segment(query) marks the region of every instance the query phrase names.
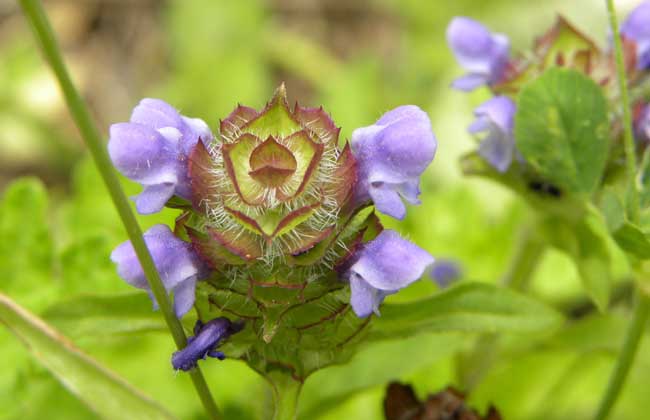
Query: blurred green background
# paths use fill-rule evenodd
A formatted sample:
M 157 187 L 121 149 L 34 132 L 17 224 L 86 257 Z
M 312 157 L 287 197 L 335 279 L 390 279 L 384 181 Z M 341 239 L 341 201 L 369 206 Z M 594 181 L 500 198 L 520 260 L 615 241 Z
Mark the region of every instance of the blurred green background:
M 143 97 L 159 97 L 178 107 L 183 114 L 203 118 L 213 129 L 239 102 L 260 109 L 281 81 L 286 82 L 290 101 L 312 106 L 322 105 L 342 128 L 342 137 L 347 139 L 354 128 L 371 124 L 385 111 L 402 104 L 416 104 L 429 112 L 439 144 L 437 157 L 423 179 L 423 205 L 410 209 L 405 223 L 386 222 L 435 255 L 460 260 L 466 280 L 496 282 L 503 276 L 531 210 L 504 190 L 485 181 L 461 178 L 457 157 L 475 146 L 465 129 L 472 119 L 472 110 L 485 96 L 485 91 L 468 95 L 449 90 L 448 84 L 461 73 L 445 43 L 445 26 L 454 15 L 469 15 L 510 36 L 515 50 L 524 51 L 561 13 L 603 45 L 607 34 L 604 2 L 593 0 L 547 1 L 497 0 L 176 0 L 63 0 L 44 2 L 75 78 L 104 134 L 111 123 L 128 120 L 132 108 Z M 0 1 L 0 290 L 45 318 L 62 306 L 74 307 L 75 296 L 132 291 L 117 275 L 107 256 L 127 237 L 64 105 L 53 78 L 38 51 L 14 0 Z M 574 266 L 562 253 L 548 251 L 532 283 L 532 293 L 567 313 L 576 313 L 564 329 L 549 337 L 511 337 L 494 360 L 493 368 L 471 395 L 471 402 L 482 408 L 493 401 L 506 419 L 583 419 L 591 416 L 606 381 L 629 313 L 615 305 L 609 315 L 598 315 L 584 298 Z M 475 338 L 456 334 L 436 334 L 372 346 L 358 354 L 350 364 L 319 371 L 305 385 L 301 419 L 381 419 L 381 402 L 387 381 L 398 379 L 412 383 L 421 397 L 457 382 L 457 352 L 472 349 Z M 183 419 L 200 419 L 203 413 L 186 374 L 175 374 L 168 364 L 173 345 L 171 337 L 152 328 L 151 334 L 106 333 L 101 320 L 52 317 L 52 322 L 81 347 Z M 83 419 L 95 417 L 30 356 L 4 327 L 0 334 L 0 419 Z M 271 403 L 265 383 L 240 361 L 203 362 L 204 372 L 227 419 L 261 418 Z M 650 376 L 650 351 L 646 340 L 613 419 L 643 419 L 650 410 L 647 387 Z M 397 299 L 411 299 L 436 289 L 424 280 L 403 293 Z M 143 228 L 175 218 L 173 210 L 139 218 Z M 637 2 L 619 1 L 620 12 L 631 9 Z M 137 194 L 139 186 L 123 181 L 129 194 Z

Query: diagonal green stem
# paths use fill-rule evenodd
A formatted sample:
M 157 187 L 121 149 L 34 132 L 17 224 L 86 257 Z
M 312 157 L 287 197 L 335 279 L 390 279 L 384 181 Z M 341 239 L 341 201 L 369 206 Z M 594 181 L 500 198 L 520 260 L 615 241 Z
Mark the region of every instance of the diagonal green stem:
M 612 0 L 606 0 L 607 8 L 609 17 L 610 27 L 613 34 L 614 48 L 619 89 L 619 96 L 622 103 L 624 135 L 624 147 L 626 162 L 626 167 L 628 183 L 629 205 L 628 211 L 632 222 L 638 222 L 639 216 L 639 202 L 638 193 L 635 182 L 637 169 L 636 166 L 636 157 L 634 137 L 632 123 L 632 115 L 630 107 L 629 91 L 623 54 L 622 40 L 619 34 L 619 27 L 614 5 Z
M 187 340 L 181 324 L 174 314 L 170 301 L 143 238 L 142 232 L 132 211 L 108 156 L 105 146 L 99 133 L 92 120 L 83 100 L 74 86 L 65 65 L 52 29 L 39 0 L 18 0 L 31 26 L 45 56 L 59 82 L 69 110 L 98 168 L 142 266 L 147 280 L 163 314 L 178 349 L 185 347 Z M 196 367 L 190 374 L 194 385 L 207 413 L 211 419 L 219 419 L 221 416 L 200 370 Z
M 619 396 L 630 369 L 634 361 L 650 310 L 650 299 L 641 293 L 637 293 L 635 307 L 631 323 L 628 327 L 623 345 L 617 359 L 615 368 L 610 378 L 606 392 L 601 401 L 595 419 L 598 420 L 603 420 L 607 419 Z
M 267 378 L 272 386 L 274 406 L 273 420 L 295 420 L 297 417 L 297 410 L 299 397 L 303 384 L 290 376 L 281 372 L 274 372 Z
M 638 290 L 632 319 L 627 331 L 624 343 L 618 356 L 614 370 L 609 380 L 607 388 L 599 406 L 595 419 L 604 420 L 608 417 L 620 394 L 636 355 L 650 310 L 650 299 Z M 620 95 L 622 101 L 626 163 L 629 183 L 628 192 L 630 196 L 628 212 L 632 222 L 638 222 L 639 216 L 639 200 L 635 183 L 636 175 L 636 159 L 630 106 L 625 67 L 624 64 L 621 39 L 619 33 L 619 27 L 613 0 L 606 0 L 611 30 L 613 34 Z

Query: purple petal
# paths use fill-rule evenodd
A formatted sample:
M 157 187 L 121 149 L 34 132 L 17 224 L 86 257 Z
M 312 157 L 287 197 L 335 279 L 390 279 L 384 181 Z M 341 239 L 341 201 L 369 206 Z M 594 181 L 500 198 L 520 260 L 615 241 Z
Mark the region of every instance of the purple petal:
M 206 123 L 202 120 L 198 118 L 191 118 L 183 116 L 182 118 L 185 128 L 183 132 L 183 137 L 180 146 L 185 156 L 189 156 L 199 139 L 201 139 L 206 147 L 210 145 L 214 137 Z
M 143 184 L 153 184 L 169 182 L 176 183 L 175 166 L 176 162 L 175 147 L 163 136 L 157 131 L 144 125 L 133 123 L 118 123 L 111 126 L 108 147 L 109 154 L 114 165 L 121 173 L 130 179 Z
M 177 309 L 177 316 L 182 316 L 192 305 L 187 302 L 193 302 L 194 298 L 193 293 L 190 297 L 189 289 L 193 289 L 198 276 L 204 272 L 202 264 L 194 252 L 190 244 L 185 242 L 174 236 L 170 229 L 165 225 L 160 224 L 152 227 L 143 236 L 165 288 L 169 292 L 178 288 L 175 305 Z M 118 274 L 128 283 L 138 288 L 150 291 L 146 278 L 131 243 L 127 241 L 116 248 L 111 255 L 111 260 L 117 264 Z
M 138 213 L 143 215 L 156 213 L 160 211 L 174 194 L 176 187 L 175 183 L 162 183 L 149 186 L 146 186 L 142 193 L 135 197 L 136 207 Z
M 354 130 L 351 141 L 352 149 L 358 164 L 358 182 L 355 192 L 355 201 L 360 203 L 372 197 L 378 210 L 399 218 L 404 217 L 405 210 L 399 194 L 402 194 L 411 203 L 417 202 L 419 177 L 434 158 L 437 145 L 427 114 L 416 106 L 401 106 L 385 114 L 373 125 Z
M 181 350 L 174 352 L 171 359 L 172 366 L 177 370 L 189 371 L 197 366 L 198 360 L 208 357 L 215 357 L 221 360 L 225 357 L 223 353 L 215 350 L 223 341 L 233 334 L 238 332 L 242 329 L 243 325 L 238 323 L 233 323 L 228 319 L 224 317 L 220 317 L 212 320 L 203 325 L 199 319 L 194 329 L 194 336 L 189 338 L 186 347 Z
M 471 73 L 456 79 L 452 82 L 451 87 L 455 89 L 467 92 L 471 91 L 483 85 L 487 84 L 489 80 L 489 76 L 485 74 L 477 74 Z
M 460 265 L 455 261 L 447 259 L 437 259 L 432 266 L 430 271 L 430 275 L 432 279 L 439 287 L 443 288 L 447 287 L 459 279 L 462 275 L 462 271 Z
M 400 197 L 395 184 L 375 183 L 376 186 L 371 185 L 369 192 L 371 198 L 377 210 L 382 213 L 399 220 L 403 220 L 406 214 L 406 208 Z
M 634 122 L 635 136 L 638 141 L 646 142 L 650 141 L 650 104 L 646 104 L 642 108 Z
M 489 163 L 500 172 L 505 172 L 511 164 L 515 153 L 515 142 L 513 134 L 514 115 L 516 111 L 516 106 L 512 100 L 504 96 L 497 96 L 487 101 L 478 107 L 474 112 L 476 119 L 467 130 L 481 139 L 478 152 Z
M 455 17 L 450 23 L 447 29 L 447 41 L 458 62 L 469 74 L 453 82 L 452 87 L 468 92 L 485 83 L 496 83 L 501 79 L 508 63 L 510 46 L 508 38 L 501 34 L 493 34 L 485 26 L 474 20 L 464 17 Z
M 177 317 L 180 318 L 192 308 L 195 300 L 196 276 L 194 276 L 183 281 L 174 288 L 174 310 Z
M 369 286 L 386 291 L 395 291 L 405 287 L 420 278 L 428 266 L 435 262 L 431 255 L 414 244 L 401 238 L 397 232 L 390 230 L 384 230 L 372 241 L 366 244 L 357 256 L 357 260 L 350 268 L 350 272 L 363 279 Z
M 628 38 L 637 41 L 650 39 L 650 1 L 645 1 L 635 8 L 628 16 L 621 26 L 621 33 Z
M 350 301 L 352 308 L 357 316 L 361 318 L 365 318 L 374 312 L 378 313 L 378 308 L 381 303 L 378 294 L 378 290 L 367 284 L 360 276 L 353 274 L 350 279 L 351 296 Z
M 157 130 L 162 128 L 169 127 L 180 129 L 183 123 L 179 114 L 174 107 L 159 99 L 145 98 L 133 110 L 130 121 L 135 123 L 139 123 L 150 127 Z

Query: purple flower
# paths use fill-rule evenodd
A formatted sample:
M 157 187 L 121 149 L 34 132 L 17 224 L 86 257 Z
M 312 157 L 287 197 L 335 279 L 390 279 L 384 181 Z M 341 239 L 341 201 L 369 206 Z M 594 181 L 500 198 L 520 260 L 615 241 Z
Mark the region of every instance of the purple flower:
M 474 110 L 476 120 L 469 126 L 468 131 L 473 134 L 477 134 L 481 139 L 479 147 L 479 154 L 496 169 L 500 172 L 505 172 L 511 164 L 515 150 L 515 141 L 513 135 L 513 123 L 516 106 L 512 100 L 505 96 L 497 96 L 485 102 Z
M 355 203 L 372 199 L 378 211 L 402 220 L 406 213 L 406 208 L 401 198 L 412 204 L 419 204 L 419 180 L 420 176 L 433 159 L 436 151 L 437 143 L 431 128 L 431 123 L 426 113 L 416 106 L 409 105 L 399 107 L 386 113 L 373 125 L 353 130 L 351 144 L 358 166 L 358 181 L 355 191 Z
M 650 1 L 645 1 L 633 10 L 621 26 L 621 34 L 627 39 L 631 40 L 636 44 L 637 64 L 637 68 L 641 70 L 646 70 L 650 69 Z
M 503 76 L 508 65 L 510 44 L 508 38 L 504 35 L 491 33 L 486 27 L 474 20 L 464 17 L 455 17 L 450 23 L 447 29 L 447 41 L 458 63 L 467 70 L 467 74 L 451 83 L 453 88 L 465 91 L 470 91 L 482 85 L 497 83 Z
M 174 311 L 179 318 L 192 308 L 195 298 L 195 288 L 196 282 L 204 273 L 205 269 L 202 263 L 194 252 L 191 245 L 176 237 L 166 225 L 159 224 L 154 226 L 144 233 L 144 240 L 149 250 L 166 290 L 174 293 Z M 151 298 L 154 303 L 154 308 L 157 308 L 157 304 L 147 282 L 142 268 L 138 260 L 131 242 L 127 241 L 119 245 L 111 254 L 111 260 L 117 264 L 118 274 L 128 283 L 135 287 L 148 291 Z
M 189 118 L 181 115 L 171 106 L 162 100 L 154 99 L 144 99 L 134 109 L 129 123 L 118 123 L 111 126 L 108 148 L 111 159 L 116 168 L 126 177 L 143 185 L 144 189 L 135 199 L 138 212 L 142 214 L 156 213 L 162 209 L 169 198 L 176 195 L 187 199 L 191 199 L 190 183 L 187 171 L 187 159 L 200 137 L 204 143 L 210 142 L 213 137 L 207 125 L 202 120 Z
M 433 264 L 429 273 L 433 281 L 441 288 L 445 288 L 447 287 L 459 279 L 462 275 L 462 271 L 460 265 L 455 261 L 448 259 L 437 259 Z
M 353 256 L 354 262 L 345 273 L 344 277 L 349 281 L 351 290 L 351 304 L 356 315 L 363 318 L 368 316 L 373 312 L 379 314 L 378 308 L 385 296 L 395 293 L 419 279 L 428 267 L 434 262 L 434 258 L 427 252 L 410 242 L 401 238 L 397 232 L 390 230 L 384 230 L 373 240 L 366 244 Z
M 636 139 L 639 141 L 650 142 L 650 104 L 644 104 L 640 109 L 635 119 L 634 126 Z
M 220 343 L 226 339 L 231 335 L 242 330 L 243 324 L 239 323 L 231 323 L 230 320 L 224 317 L 218 317 L 204 324 L 198 319 L 194 328 L 194 336 L 188 338 L 187 346 L 181 350 L 174 352 L 171 361 L 172 365 L 175 370 L 179 370 L 188 371 L 196 367 L 199 359 L 205 359 L 209 356 L 221 360 L 225 360 L 225 355 L 220 351 L 216 350 Z

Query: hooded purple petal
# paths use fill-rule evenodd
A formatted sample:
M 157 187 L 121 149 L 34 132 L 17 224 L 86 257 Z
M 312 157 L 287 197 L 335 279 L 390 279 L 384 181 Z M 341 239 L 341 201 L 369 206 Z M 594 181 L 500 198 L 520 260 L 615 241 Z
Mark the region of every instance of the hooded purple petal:
M 121 123 L 111 126 L 108 148 L 111 159 L 118 170 L 127 177 L 143 185 L 146 190 L 136 198 L 138 213 L 147 214 L 161 211 L 168 199 L 175 195 L 188 199 L 191 195 L 189 178 L 187 174 L 187 161 L 190 153 L 200 138 L 208 144 L 213 138 L 208 127 L 202 120 L 185 117 L 179 114 L 172 106 L 161 100 L 148 98 L 142 100 L 133 111 L 130 123 Z
M 623 23 L 621 27 L 621 34 L 626 38 L 636 43 L 637 61 L 637 67 L 641 70 L 646 70 L 650 69 L 650 1 L 645 1 L 634 9 Z
M 185 242 L 174 236 L 170 229 L 165 225 L 160 224 L 152 227 L 143 236 L 167 292 L 175 292 L 174 305 L 176 314 L 179 318 L 189 310 L 193 304 L 195 283 L 203 273 L 204 268 L 198 257 L 194 252 L 190 244 Z M 138 288 L 150 291 L 145 275 L 138 260 L 131 242 L 127 241 L 119 245 L 111 254 L 111 260 L 117 264 L 118 274 L 128 283 Z
M 450 23 L 447 29 L 447 41 L 457 61 L 469 74 L 455 81 L 452 86 L 460 90 L 469 91 L 483 84 L 490 84 L 498 82 L 503 76 L 508 64 L 510 46 L 508 38 L 501 34 L 494 34 L 481 24 L 471 19 L 464 17 L 455 17 Z
M 514 115 L 516 111 L 516 105 L 512 100 L 505 96 L 497 96 L 487 101 L 478 107 L 474 112 L 476 119 L 467 130 L 472 134 L 476 134 L 481 140 L 479 147 L 479 154 L 496 169 L 501 172 L 505 172 L 509 167 L 515 154 L 515 141 L 513 135 L 513 131 Z
M 221 343 L 231 335 L 241 330 L 243 324 L 233 323 L 228 319 L 224 317 L 218 317 L 204 324 L 199 320 L 194 329 L 194 335 L 188 339 L 188 344 L 184 349 L 174 352 L 171 360 L 173 368 L 177 370 L 189 371 L 197 366 L 198 360 L 207 358 L 208 356 L 217 358 L 221 360 L 225 358 L 224 354 L 216 350 Z
M 416 106 L 409 105 L 397 108 L 385 114 L 373 125 L 356 129 L 352 134 L 352 149 L 358 164 L 358 182 L 355 192 L 356 203 L 372 199 L 380 212 L 402 219 L 406 213 L 401 197 L 412 203 L 417 203 L 419 177 L 434 158 L 437 145 L 435 137 L 431 130 L 430 121 L 426 113 Z
M 355 261 L 347 271 L 346 276 L 350 282 L 351 290 L 351 304 L 356 314 L 360 317 L 368 316 L 372 311 L 376 312 L 379 305 L 385 296 L 396 292 L 419 279 L 428 267 L 434 262 L 434 258 L 427 252 L 410 242 L 401 238 L 397 232 L 390 230 L 384 230 L 372 241 L 368 243 L 354 255 Z

